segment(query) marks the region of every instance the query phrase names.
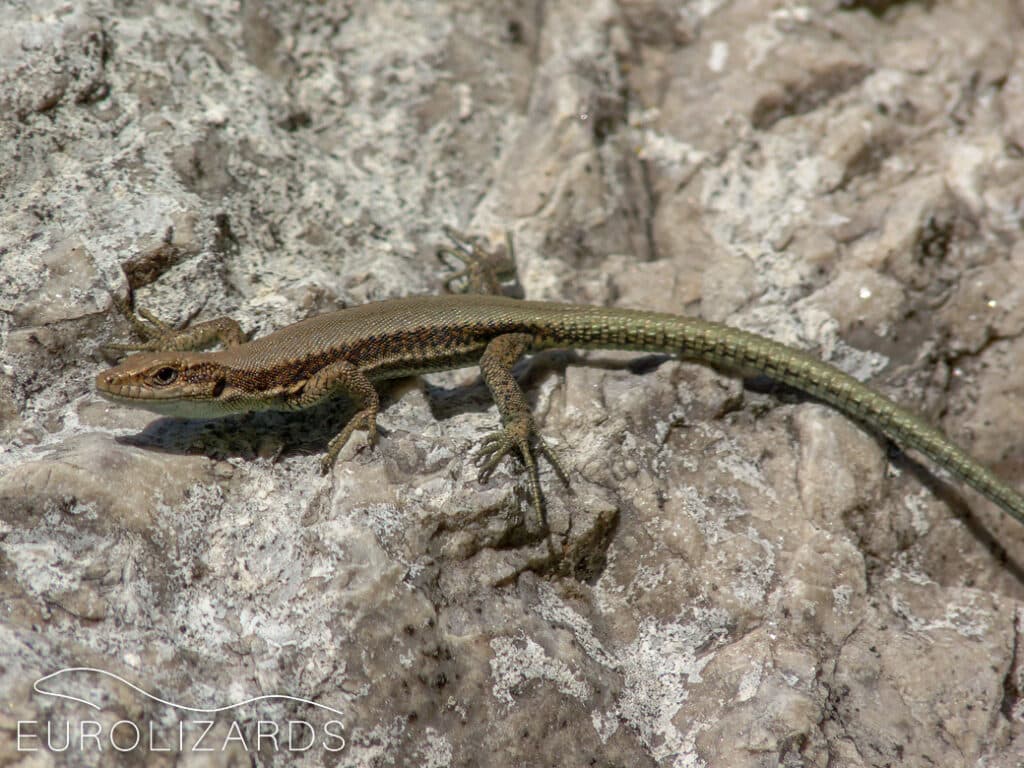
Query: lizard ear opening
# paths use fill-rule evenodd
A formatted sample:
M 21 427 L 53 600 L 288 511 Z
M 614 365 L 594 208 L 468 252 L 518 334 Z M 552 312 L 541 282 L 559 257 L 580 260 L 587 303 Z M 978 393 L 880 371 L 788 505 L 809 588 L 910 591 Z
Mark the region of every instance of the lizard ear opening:
M 227 383 L 225 378 L 221 377 L 222 378 L 218 378 L 214 385 L 212 392 L 212 396 L 215 398 L 219 398 L 223 392 L 225 388 Z

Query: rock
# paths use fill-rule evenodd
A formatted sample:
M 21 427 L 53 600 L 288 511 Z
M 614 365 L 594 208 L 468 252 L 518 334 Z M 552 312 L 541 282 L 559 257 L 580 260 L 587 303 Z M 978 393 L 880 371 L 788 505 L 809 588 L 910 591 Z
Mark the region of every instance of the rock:
M 127 684 L 180 705 L 212 709 L 271 695 L 211 717 L 215 751 L 187 755 L 207 766 L 294 763 L 284 740 L 255 742 L 261 726 L 303 721 L 319 738 L 301 759 L 316 765 L 1018 765 L 1024 741 L 1024 678 L 1017 627 L 1024 526 L 835 412 L 783 388 L 690 363 L 626 352 L 544 353 L 515 367 L 540 426 L 569 472 L 568 488 L 542 463 L 546 526 L 530 506 L 520 463 L 510 458 L 481 486 L 473 450 L 500 418 L 473 369 L 384 385 L 378 445 L 353 441 L 332 473 L 320 476 L 317 458 L 352 410 L 343 401 L 306 413 L 268 413 L 208 422 L 165 419 L 99 401 L 90 385 L 129 330 L 110 305 L 121 294 L 173 324 L 230 314 L 255 335 L 339 306 L 442 288 L 435 252 L 450 224 L 502 245 L 511 232 L 524 295 L 681 312 L 742 326 L 821 355 L 927 415 L 1015 485 L 1024 466 L 1021 361 L 1022 62 L 1019 2 L 972 2 L 686 3 L 646 0 L 517 4 L 376 3 L 147 5 L 94 0 L 85 11 L 67 3 L 7 4 L 0 14 L 0 743 L 0 761 L 105 766 L 112 751 L 17 752 L 18 721 L 157 725 L 157 748 L 141 747 L 127 761 L 169 767 L 183 760 L 171 734 L 205 715 L 170 708 Z M 100 703 L 101 712 L 33 689 L 40 677 L 72 666 L 110 671 L 60 682 L 65 694 Z M 323 736 L 336 723 L 346 744 L 334 753 Z

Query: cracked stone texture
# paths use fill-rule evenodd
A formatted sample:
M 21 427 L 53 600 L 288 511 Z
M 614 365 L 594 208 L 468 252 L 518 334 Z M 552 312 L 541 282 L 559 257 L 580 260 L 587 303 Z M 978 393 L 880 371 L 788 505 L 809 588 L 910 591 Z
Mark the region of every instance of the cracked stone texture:
M 347 450 L 332 476 L 320 477 L 315 456 L 349 413 L 342 402 L 305 415 L 270 414 L 219 422 L 180 422 L 109 406 L 90 393 L 91 377 L 111 361 L 101 346 L 128 333 L 110 298 L 133 288 L 137 303 L 174 322 L 231 314 L 257 334 L 344 304 L 441 289 L 434 249 L 451 223 L 495 240 L 512 231 L 526 296 L 681 311 L 746 327 L 815 352 L 918 409 L 1011 481 L 1024 470 L 1024 282 L 1024 3 L 1013 0 L 858 1 L 382 2 L 10 2 L 0 17 L 0 765 L 675 766 L 1020 766 L 1024 760 L 1024 660 L 1018 650 L 1024 529 L 974 493 L 956 488 L 830 410 L 793 394 L 677 362 L 619 353 L 545 354 L 519 368 L 546 435 L 556 442 L 574 481 L 572 494 L 545 470 L 550 539 L 530 535 L 523 482 L 511 463 L 480 488 L 468 449 L 498 418 L 473 370 L 389 386 L 376 450 Z M 235 740 L 209 753 L 18 752 L 17 721 L 175 722 L 176 713 L 103 676 L 83 676 L 67 691 L 103 704 L 102 714 L 31 690 L 39 676 L 70 666 L 103 668 L 171 701 L 204 708 L 282 692 L 344 711 L 345 750 L 247 752 Z M 327 721 L 325 710 L 282 701 L 241 708 L 233 716 L 250 738 L 256 719 Z M 213 730 L 219 746 L 233 721 L 223 715 Z

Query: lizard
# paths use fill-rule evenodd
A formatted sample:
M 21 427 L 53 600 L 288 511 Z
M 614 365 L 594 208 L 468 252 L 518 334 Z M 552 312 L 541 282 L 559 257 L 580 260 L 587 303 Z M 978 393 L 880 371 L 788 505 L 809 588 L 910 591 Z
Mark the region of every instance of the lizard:
M 500 414 L 501 428 L 482 439 L 475 459 L 480 483 L 487 483 L 504 456 L 518 454 L 525 466 L 531 504 L 543 521 L 543 503 L 537 458 L 543 456 L 566 485 L 569 476 L 541 434 L 512 368 L 523 355 L 553 348 L 614 349 L 668 354 L 730 372 L 761 374 L 826 403 L 864 427 L 926 457 L 1024 523 L 1024 496 L 919 416 L 837 368 L 801 350 L 739 328 L 688 316 L 605 306 L 523 300 L 501 295 L 501 282 L 516 275 L 510 237 L 505 255 L 486 250 L 477 240 L 446 227 L 454 247 L 439 248 L 438 258 L 454 257 L 464 267 L 444 280 L 447 288 L 464 283 L 464 293 L 382 300 L 316 315 L 248 342 L 237 321 L 223 316 L 178 330 L 143 309 L 135 314 L 125 301 L 115 301 L 142 342 L 106 345 L 113 350 L 138 352 L 95 377 L 96 392 L 110 401 L 174 417 L 213 418 L 254 411 L 306 409 L 336 396 L 348 396 L 357 412 L 329 443 L 319 468 L 327 474 L 355 430 L 366 430 L 369 446 L 375 442 L 380 401 L 375 383 L 388 379 L 477 365 Z

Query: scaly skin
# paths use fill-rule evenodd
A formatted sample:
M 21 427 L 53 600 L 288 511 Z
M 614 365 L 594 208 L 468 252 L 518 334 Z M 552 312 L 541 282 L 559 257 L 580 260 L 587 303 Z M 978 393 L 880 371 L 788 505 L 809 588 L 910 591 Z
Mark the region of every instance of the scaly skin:
M 503 455 L 516 450 L 526 463 L 532 501 L 540 515 L 542 504 L 535 453 L 545 455 L 564 480 L 565 473 L 536 430 L 523 393 L 510 371 L 521 355 L 551 348 L 616 349 L 675 354 L 681 358 L 729 370 L 763 374 L 827 403 L 905 449 L 915 449 L 1024 523 L 1024 497 L 918 416 L 825 362 L 762 336 L 722 324 L 676 315 L 606 307 L 518 300 L 493 294 L 408 298 L 377 302 L 312 317 L 250 342 L 244 342 L 237 323 L 223 318 L 177 333 L 151 317 L 152 329 L 137 320 L 133 324 L 149 340 L 139 348 L 160 350 L 133 356 L 95 378 L 97 391 L 109 400 L 174 416 L 201 418 L 268 409 L 286 410 L 306 408 L 339 394 L 351 398 L 359 410 L 342 432 L 331 441 L 322 466 L 327 471 L 354 430 L 362 427 L 375 437 L 378 402 L 374 381 L 478 364 L 503 420 L 503 429 L 484 440 L 478 459 L 481 481 L 486 481 Z M 487 265 L 493 258 L 467 240 L 454 239 L 461 250 L 444 251 L 465 261 L 471 289 L 494 290 L 497 281 Z M 226 348 L 211 352 L 178 351 L 184 346 L 200 346 L 219 339 Z

